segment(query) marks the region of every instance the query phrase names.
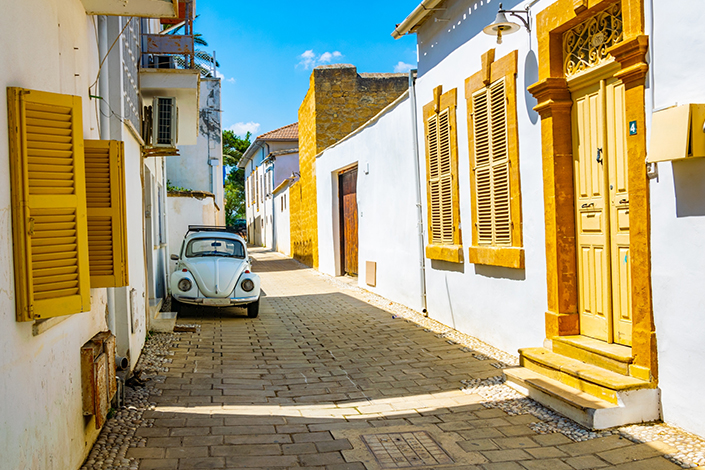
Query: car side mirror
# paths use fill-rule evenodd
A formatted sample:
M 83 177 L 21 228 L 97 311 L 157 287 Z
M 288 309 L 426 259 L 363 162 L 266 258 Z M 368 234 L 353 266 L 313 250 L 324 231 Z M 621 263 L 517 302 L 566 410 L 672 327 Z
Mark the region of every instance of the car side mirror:
M 170 257 L 170 259 L 174 261 L 178 261 L 179 260 L 179 256 L 175 254 L 171 254 Z

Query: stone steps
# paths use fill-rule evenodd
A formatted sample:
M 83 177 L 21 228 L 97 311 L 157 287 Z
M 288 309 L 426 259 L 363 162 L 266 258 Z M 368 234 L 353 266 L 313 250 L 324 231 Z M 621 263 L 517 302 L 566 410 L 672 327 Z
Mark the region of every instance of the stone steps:
M 634 423 L 655 421 L 660 418 L 660 401 L 659 390 L 655 388 L 646 388 L 617 391 L 619 404 L 612 403 L 572 387 L 525 367 L 504 369 L 504 375 L 507 385 L 562 415 L 569 418 L 587 428 L 598 430 Z
M 629 375 L 629 367 L 633 360 L 631 349 L 630 347 L 615 344 L 611 344 L 584 336 L 577 335 L 575 336 L 565 336 L 553 338 L 550 342 L 552 352 L 590 364 L 624 375 Z

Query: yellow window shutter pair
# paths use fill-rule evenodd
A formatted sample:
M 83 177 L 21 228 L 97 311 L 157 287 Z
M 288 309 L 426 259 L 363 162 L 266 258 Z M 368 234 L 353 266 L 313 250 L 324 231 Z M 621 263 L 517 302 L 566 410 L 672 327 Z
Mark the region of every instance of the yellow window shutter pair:
M 472 97 L 475 168 L 475 189 L 477 213 L 477 238 L 479 244 L 502 246 L 511 246 L 512 242 L 511 236 L 512 226 L 510 210 L 511 198 L 509 175 L 509 158 L 507 132 L 507 102 L 504 78 L 475 93 Z
M 453 177 L 451 153 L 451 143 L 449 109 L 446 109 L 440 113 L 431 115 L 427 121 L 428 134 L 427 139 L 429 164 L 429 183 L 431 223 L 430 243 L 435 244 L 454 244 L 453 207 Z
M 95 140 L 85 140 L 86 197 L 87 205 L 88 240 L 91 287 L 116 287 L 128 285 L 125 195 L 124 162 L 124 143 L 119 141 Z
M 86 180 L 81 105 L 80 97 L 35 91 L 11 87 L 7 89 L 8 103 L 8 119 L 15 279 L 16 317 L 19 322 L 89 311 L 91 282 L 89 265 L 88 218 L 86 200 Z M 124 222 L 120 229 L 124 232 Z

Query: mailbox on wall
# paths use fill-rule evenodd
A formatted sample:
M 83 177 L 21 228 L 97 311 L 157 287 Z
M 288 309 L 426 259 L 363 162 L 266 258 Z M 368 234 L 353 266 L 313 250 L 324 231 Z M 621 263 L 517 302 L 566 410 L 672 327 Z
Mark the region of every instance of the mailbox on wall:
M 705 157 L 705 104 L 686 104 L 679 106 L 675 106 L 654 112 L 652 116 L 652 129 L 647 160 L 649 163 L 679 160 L 688 158 Z

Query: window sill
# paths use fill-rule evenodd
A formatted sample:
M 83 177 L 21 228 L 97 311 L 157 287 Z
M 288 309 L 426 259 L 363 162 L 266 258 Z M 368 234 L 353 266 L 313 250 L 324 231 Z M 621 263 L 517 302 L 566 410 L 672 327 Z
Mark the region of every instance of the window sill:
M 37 336 L 43 333 L 49 329 L 68 319 L 71 315 L 64 315 L 45 319 L 35 320 L 32 326 L 32 335 Z
M 498 266 L 519 269 L 524 269 L 525 265 L 524 256 L 524 249 L 520 247 L 503 247 L 481 246 L 473 246 L 469 248 L 469 262 L 475 264 Z
M 463 249 L 462 245 L 426 245 L 426 257 L 433 260 L 446 261 L 456 263 L 463 263 Z

